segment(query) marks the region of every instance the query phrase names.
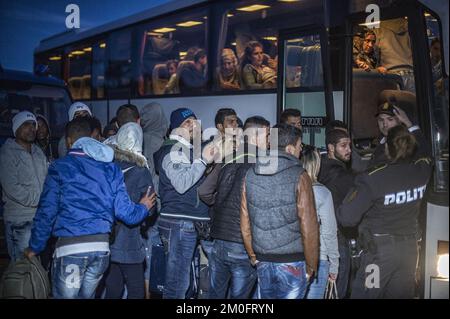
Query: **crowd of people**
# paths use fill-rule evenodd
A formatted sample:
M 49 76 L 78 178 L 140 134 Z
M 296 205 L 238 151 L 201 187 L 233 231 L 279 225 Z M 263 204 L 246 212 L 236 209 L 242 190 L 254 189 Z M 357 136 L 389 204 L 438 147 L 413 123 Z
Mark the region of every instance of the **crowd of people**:
M 49 127 L 44 118 L 25 111 L 17 114 L 12 120 L 14 137 L 7 140 L 0 150 L 0 181 L 3 189 L 4 213 L 8 251 L 12 261 L 37 255 L 53 256 L 50 268 L 53 298 L 130 298 L 142 299 L 149 296 L 151 245 L 155 237 L 164 245 L 166 265 L 163 298 L 185 299 L 191 283 L 190 271 L 195 252 L 200 243 L 209 263 L 208 298 L 323 299 L 328 284 L 336 284 L 338 298 L 413 298 L 418 234 L 417 218 L 427 182 L 431 173 L 430 153 L 419 127 L 412 123 L 404 111 L 390 102 L 380 105 L 377 120 L 380 131 L 380 142 L 371 167 L 358 175 L 351 170 L 352 148 L 350 133 L 345 124 L 339 121 L 331 121 L 326 128 L 326 151 L 321 154 L 316 147 L 303 144 L 301 114 L 298 110 L 286 109 L 275 126 L 261 116 L 253 116 L 242 122 L 233 108 L 221 108 L 214 117 L 218 135 L 202 143 L 198 117 L 188 108 L 175 109 L 167 120 L 160 105 L 152 102 L 139 110 L 135 105 L 125 104 L 119 107 L 115 118 L 103 129 L 87 105 L 77 101 L 69 109 L 69 122 L 59 146 L 58 159 L 49 142 Z M 374 263 L 380 267 L 380 285 L 373 287 L 366 285 L 366 267 Z M 352 240 L 357 240 L 361 255 L 359 269 L 352 262 Z M 191 71 L 199 73 L 205 56 L 196 52 L 199 68 Z M 231 87 L 237 83 L 226 72 L 221 75 Z M 221 57 L 235 65 L 235 57 L 228 51 Z M 245 68 L 252 76 L 259 77 L 259 70 L 253 66 Z M 262 61 L 259 50 L 251 50 L 254 60 Z

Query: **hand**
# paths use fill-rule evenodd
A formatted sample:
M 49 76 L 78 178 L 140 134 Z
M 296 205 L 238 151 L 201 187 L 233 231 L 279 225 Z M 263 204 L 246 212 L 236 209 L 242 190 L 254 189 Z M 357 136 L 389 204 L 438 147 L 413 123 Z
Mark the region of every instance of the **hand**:
M 32 257 L 36 256 L 36 253 L 35 252 L 31 250 L 32 249 L 28 247 L 24 250 L 24 254 L 27 259 L 31 260 Z
M 220 153 L 215 141 L 212 142 L 205 146 L 202 152 L 202 157 L 204 161 L 208 164 L 209 164 L 215 161 L 220 154 Z
M 369 72 L 370 70 L 370 68 L 368 64 L 362 61 L 357 61 L 357 64 L 359 68 Z
M 252 266 L 256 266 L 259 262 L 255 257 L 252 257 L 251 260 L 251 264 Z
M 311 278 L 314 276 L 314 271 L 311 269 L 307 269 L 306 274 L 306 278 L 308 282 L 310 279 Z
M 334 281 L 337 279 L 337 274 L 329 273 L 329 280 Z
M 381 66 L 377 68 L 378 72 L 382 74 L 386 74 L 387 73 L 387 69 L 385 67 Z
M 151 210 L 154 206 L 156 202 L 156 193 L 154 192 L 151 194 L 146 194 L 141 198 L 140 203 L 146 206 L 147 210 Z
M 401 109 L 396 106 L 394 106 L 394 112 L 399 121 L 404 124 L 407 128 L 410 128 L 412 126 L 412 122 L 409 119 L 405 112 Z

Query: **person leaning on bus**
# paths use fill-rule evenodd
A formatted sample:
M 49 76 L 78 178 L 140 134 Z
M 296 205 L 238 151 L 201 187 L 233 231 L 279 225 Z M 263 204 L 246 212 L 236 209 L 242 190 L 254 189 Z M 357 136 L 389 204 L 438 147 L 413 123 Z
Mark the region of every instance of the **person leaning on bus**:
M 375 166 L 356 177 L 354 189 L 350 190 L 341 206 L 337 209 L 337 220 L 345 227 L 350 227 L 358 225 L 359 242 L 363 251 L 361 258 L 361 263 L 352 286 L 351 298 L 414 298 L 416 263 L 417 259 L 418 219 L 421 203 L 431 172 L 431 161 L 429 157 L 423 157 L 417 158 L 417 143 L 414 135 L 403 126 L 396 126 L 388 131 L 385 149 L 389 162 Z

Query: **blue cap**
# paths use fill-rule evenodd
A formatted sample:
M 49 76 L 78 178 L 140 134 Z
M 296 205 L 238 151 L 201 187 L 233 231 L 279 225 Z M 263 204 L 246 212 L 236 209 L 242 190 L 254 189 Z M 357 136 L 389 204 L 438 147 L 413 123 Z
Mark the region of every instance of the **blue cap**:
M 170 129 L 172 130 L 179 127 L 187 118 L 192 117 L 197 118 L 193 112 L 193 111 L 187 108 L 180 108 L 175 110 L 171 113 L 170 120 Z

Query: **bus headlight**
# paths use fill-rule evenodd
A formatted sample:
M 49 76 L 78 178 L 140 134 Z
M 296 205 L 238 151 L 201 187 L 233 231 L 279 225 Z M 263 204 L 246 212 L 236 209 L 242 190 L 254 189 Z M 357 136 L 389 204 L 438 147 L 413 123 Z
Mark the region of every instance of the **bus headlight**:
M 437 272 L 439 277 L 449 279 L 449 254 L 441 254 L 443 255 L 438 255 Z

